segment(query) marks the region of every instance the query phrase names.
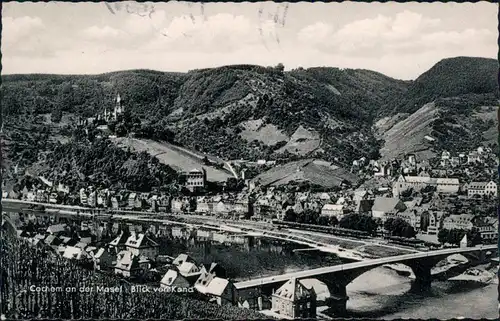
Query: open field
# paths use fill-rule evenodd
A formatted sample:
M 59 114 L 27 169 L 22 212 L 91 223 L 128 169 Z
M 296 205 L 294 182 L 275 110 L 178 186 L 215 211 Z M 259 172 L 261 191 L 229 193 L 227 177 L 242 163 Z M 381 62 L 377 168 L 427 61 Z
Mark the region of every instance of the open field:
M 195 168 L 205 168 L 207 172 L 207 180 L 212 181 L 223 181 L 232 176 L 228 171 L 218 169 L 204 165 L 202 160 L 203 156 L 183 150 L 180 148 L 167 143 L 162 142 L 162 143 L 147 139 L 127 138 L 114 138 L 113 141 L 119 146 L 123 148 L 130 148 L 138 152 L 146 151 L 151 155 L 157 157 L 160 162 L 166 164 L 179 171 L 189 171 Z

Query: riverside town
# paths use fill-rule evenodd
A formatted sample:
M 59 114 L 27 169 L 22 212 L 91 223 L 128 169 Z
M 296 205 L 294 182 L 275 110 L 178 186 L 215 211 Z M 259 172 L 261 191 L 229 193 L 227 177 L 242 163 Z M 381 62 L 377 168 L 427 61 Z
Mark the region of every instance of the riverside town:
M 498 318 L 498 119 L 497 6 L 489 3 L 460 4 L 438 3 L 225 3 L 56 3 L 4 3 L 2 19 L 1 176 L 0 309 L 2 319 L 223 319 L 227 320 L 368 318 L 381 319 L 423 319 Z

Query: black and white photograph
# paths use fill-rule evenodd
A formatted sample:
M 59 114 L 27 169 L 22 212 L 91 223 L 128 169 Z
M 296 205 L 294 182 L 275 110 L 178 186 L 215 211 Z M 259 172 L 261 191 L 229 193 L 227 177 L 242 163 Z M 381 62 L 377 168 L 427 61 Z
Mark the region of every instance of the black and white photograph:
M 2 2 L 0 157 L 1 163 L 0 320 L 47 319 L 279 320 L 284 319 L 498 319 L 500 310 L 498 262 L 499 102 L 498 27 L 499 7 L 496 3 L 296 2 L 65 2 Z

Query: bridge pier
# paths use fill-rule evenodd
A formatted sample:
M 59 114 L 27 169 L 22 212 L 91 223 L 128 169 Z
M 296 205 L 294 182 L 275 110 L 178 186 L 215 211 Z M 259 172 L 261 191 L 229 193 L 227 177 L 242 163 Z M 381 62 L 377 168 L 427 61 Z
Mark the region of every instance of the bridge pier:
M 418 261 L 407 265 L 409 265 L 415 275 L 415 279 L 411 285 L 410 291 L 416 293 L 428 292 L 431 288 L 432 278 L 431 269 L 438 262 L 426 262 Z
M 333 315 L 338 316 L 345 316 L 347 313 L 347 302 L 349 298 L 346 292 L 346 287 L 348 285 L 343 283 L 345 282 L 340 282 L 337 280 L 324 279 L 320 281 L 322 281 L 328 288 L 330 296 L 326 301 L 330 311 Z

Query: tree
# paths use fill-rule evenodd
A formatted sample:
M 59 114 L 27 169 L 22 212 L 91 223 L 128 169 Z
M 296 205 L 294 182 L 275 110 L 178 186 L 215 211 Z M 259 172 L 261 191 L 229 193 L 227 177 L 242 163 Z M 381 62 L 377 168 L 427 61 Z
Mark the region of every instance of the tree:
M 284 63 L 280 63 L 274 68 L 281 73 L 283 72 L 285 68 L 283 64 Z
M 295 212 L 292 208 L 290 208 L 285 212 L 284 219 L 285 221 L 296 222 L 297 220 L 297 216 Z
M 437 236 L 438 237 L 438 241 L 442 244 L 444 244 L 448 242 L 449 236 L 449 230 L 445 229 L 440 229 Z

